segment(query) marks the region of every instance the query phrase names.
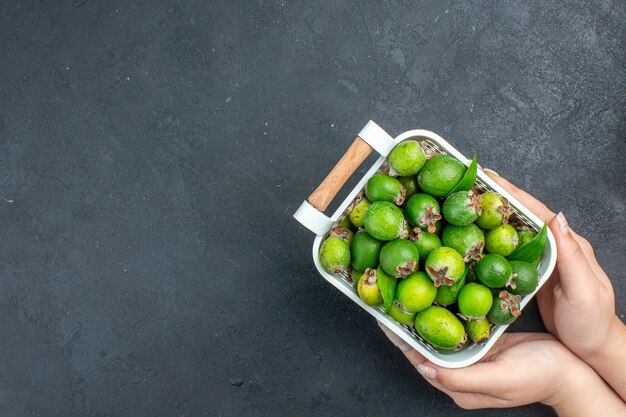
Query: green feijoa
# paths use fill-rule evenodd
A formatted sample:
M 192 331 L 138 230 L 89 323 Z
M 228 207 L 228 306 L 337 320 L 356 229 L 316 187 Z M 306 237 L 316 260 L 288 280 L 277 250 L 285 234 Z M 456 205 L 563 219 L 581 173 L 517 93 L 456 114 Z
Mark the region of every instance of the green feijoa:
M 346 242 L 343 239 L 335 237 L 329 237 L 321 244 L 319 255 L 322 266 L 327 272 L 334 274 L 345 272 L 350 264 L 351 253 L 350 255 L 350 248 Z
M 535 290 L 538 284 L 539 279 L 537 271 L 535 267 L 529 263 L 526 262 L 513 260 L 514 261 L 509 261 L 512 268 L 512 273 L 511 277 L 507 283 L 506 287 L 509 292 L 516 295 L 525 295 L 529 294 Z
M 337 226 L 337 227 L 332 228 L 329 233 L 329 237 L 337 237 L 343 239 L 349 246 L 353 240 L 354 234 L 349 228 L 341 227 Z
M 346 228 L 354 232 L 358 229 L 352 223 L 349 217 L 349 215 L 346 215 L 338 222 L 337 227 L 344 228 Z
M 368 268 L 377 268 L 379 261 L 379 256 L 383 243 L 373 237 L 365 231 L 360 231 L 355 234 L 350 248 L 351 250 L 351 264 L 354 270 L 360 271 L 364 271 Z
M 351 211 L 349 215 L 350 220 L 355 227 L 360 228 L 364 226 L 364 219 L 365 213 L 368 208 L 372 203 L 364 197 L 362 200 L 357 203 Z
M 415 329 L 421 337 L 436 348 L 445 349 L 454 349 L 463 346 L 467 340 L 467 336 L 462 323 L 455 315 L 443 307 L 435 306 L 431 306 L 416 315 L 415 321 Z
M 485 238 L 481 229 L 473 223 L 465 226 L 456 226 L 449 224 L 443 228 L 442 237 L 442 244 L 454 249 L 462 255 L 464 262 L 468 262 L 471 260 L 480 260 L 485 244 Z
M 464 322 L 464 326 L 467 333 L 471 341 L 475 343 L 481 343 L 485 342 L 489 339 L 490 335 L 490 324 L 487 318 L 485 317 L 481 319 L 476 321 L 468 321 Z
M 491 253 L 499 254 L 505 257 L 509 256 L 517 248 L 519 240 L 516 230 L 510 224 L 504 224 L 488 231 L 485 236 L 485 247 L 488 252 Z
M 438 287 L 436 297 L 434 301 L 434 304 L 445 307 L 453 304 L 457 302 L 458 293 L 454 292 L 450 289 L 450 286 L 443 285 Z
M 520 295 L 513 295 L 506 291 L 500 291 L 498 294 L 493 296 L 493 302 L 490 310 L 487 315 L 488 320 L 492 323 L 498 325 L 504 325 L 512 323 L 521 313 L 521 309 L 520 305 L 521 297 Z
M 429 277 L 433 280 L 436 287 L 442 285 L 451 285 L 465 275 L 465 264 L 461 255 L 456 251 L 449 247 L 442 246 L 442 247 L 435 249 L 430 253 L 425 262 L 425 270 Z
M 433 197 L 427 194 L 421 193 L 417 193 L 409 198 L 405 206 L 404 213 L 410 225 L 419 227 L 423 230 L 426 230 L 430 233 L 435 233 L 440 227 L 441 222 L 440 207 L 438 201 Z
M 513 212 L 509 204 L 508 200 L 496 192 L 492 192 L 482 193 L 481 212 L 475 222 L 481 229 L 490 230 L 508 222 L 510 216 Z
M 375 238 L 380 240 L 387 241 L 399 238 L 404 238 L 408 236 L 408 228 L 402 212 L 398 207 L 393 204 L 388 202 L 379 201 L 371 204 L 365 213 L 364 225 L 366 230 Z
M 365 188 L 365 193 L 369 201 L 374 202 L 378 202 L 383 201 L 393 203 L 400 205 L 404 203 L 405 199 L 406 191 L 400 182 L 395 178 L 383 173 L 379 173 L 372 176 L 368 181 Z
M 466 167 L 456 159 L 448 155 L 437 155 L 426 162 L 424 166 L 420 171 L 418 175 L 418 183 L 423 192 L 439 198 L 446 196 L 460 181 L 463 177 L 466 171 Z
M 465 284 L 465 278 L 461 278 L 461 279 L 451 286 L 447 285 L 442 285 L 437 288 L 437 293 L 435 298 L 434 303 L 441 306 L 448 306 L 457 302 L 458 294 Z
M 407 199 L 411 196 L 415 194 L 420 190 L 417 183 L 417 179 L 415 175 L 409 176 L 402 176 L 397 178 L 405 189 L 406 191 L 406 197 Z
M 392 305 L 389 310 L 387 314 L 393 318 L 400 323 L 406 325 L 412 325 L 415 318 L 416 313 L 411 313 L 405 310 L 396 300 Z
M 484 254 L 481 254 L 478 260 L 474 260 L 474 259 L 470 260 L 466 265 L 468 268 L 467 281 L 469 282 L 473 282 L 477 281 L 476 270 L 476 266 L 479 260 L 480 261 L 484 256 Z
M 481 204 L 482 202 L 482 197 L 480 194 L 476 194 L 472 189 L 468 191 L 460 191 L 453 193 L 445 199 L 441 210 L 443 217 L 448 223 L 458 226 L 465 226 L 474 222 L 479 216 L 482 210 Z
M 460 291 L 458 295 L 457 303 L 459 311 L 467 320 L 477 320 L 483 318 L 490 310 L 492 302 L 492 295 L 489 288 L 483 285 L 476 283 L 467 283 Z
M 392 150 L 389 156 L 389 163 L 399 175 L 404 176 L 414 175 L 424 166 L 426 159 L 424 152 L 418 142 L 413 140 L 409 140 L 400 143 Z
M 360 298 L 368 305 L 374 307 L 378 307 L 383 305 L 383 297 L 380 290 L 378 280 L 377 272 L 375 269 L 367 268 L 357 284 L 357 292 Z
M 442 246 L 442 243 L 440 239 L 437 235 L 422 231 L 419 227 L 415 227 L 410 233 L 409 238 L 416 246 L 419 252 L 419 261 L 424 262 L 427 257 L 433 250 Z
M 353 268 L 351 272 L 352 274 L 352 283 L 356 286 L 357 286 L 360 279 L 363 276 L 364 272 L 362 271 L 358 271 L 354 269 Z
M 523 228 L 517 231 L 519 238 L 519 247 L 528 243 L 534 239 L 534 238 L 537 234 L 533 231 L 527 228 Z
M 511 276 L 512 272 L 512 268 L 509 262 L 502 256 L 498 254 L 487 254 L 476 264 L 476 275 L 480 282 L 490 288 L 499 288 L 504 287 Z
M 432 305 L 437 293 L 437 289 L 427 275 L 423 272 L 415 272 L 398 283 L 396 290 L 396 299 L 406 312 L 416 313 Z
M 384 244 L 381 250 L 379 259 L 381 268 L 388 274 L 397 278 L 405 278 L 417 270 L 419 258 L 419 253 L 415 244 L 407 240 L 397 239 L 388 242 Z

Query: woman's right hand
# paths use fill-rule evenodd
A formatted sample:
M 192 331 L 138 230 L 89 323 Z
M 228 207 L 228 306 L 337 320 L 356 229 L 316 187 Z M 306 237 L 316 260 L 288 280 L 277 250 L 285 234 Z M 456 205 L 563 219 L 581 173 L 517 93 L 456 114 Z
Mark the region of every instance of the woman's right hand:
M 596 260 L 593 249 L 587 240 L 576 234 L 569 226 L 565 217 L 561 212 L 557 216 L 542 203 L 490 170 L 484 170 L 489 176 L 541 219 L 545 220 L 554 235 L 557 246 L 557 266 L 553 275 L 537 295 L 539 309 L 546 328 L 574 353 L 591 366 L 603 377 L 622 398 L 626 400 L 626 350 L 626 328 L 615 312 L 614 292 L 610 280 Z

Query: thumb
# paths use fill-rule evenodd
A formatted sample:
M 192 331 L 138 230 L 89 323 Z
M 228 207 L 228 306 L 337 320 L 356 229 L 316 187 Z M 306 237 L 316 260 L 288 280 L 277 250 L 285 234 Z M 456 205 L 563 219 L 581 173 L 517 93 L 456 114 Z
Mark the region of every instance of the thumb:
M 432 384 L 438 387 L 452 392 L 463 393 L 472 393 L 493 394 L 503 388 L 507 383 L 501 382 L 498 386 L 494 386 L 494 381 L 502 381 L 503 370 L 496 362 L 479 362 L 464 368 L 459 368 L 455 369 L 439 367 L 427 361 L 416 366 L 417 371 Z
M 595 279 L 595 275 L 593 272 L 581 247 L 574 236 L 563 213 L 560 212 L 550 220 L 548 224 L 556 240 L 557 252 L 557 265 L 562 288 L 567 296 L 578 295 L 582 295 L 588 287 L 587 284 L 589 279 Z

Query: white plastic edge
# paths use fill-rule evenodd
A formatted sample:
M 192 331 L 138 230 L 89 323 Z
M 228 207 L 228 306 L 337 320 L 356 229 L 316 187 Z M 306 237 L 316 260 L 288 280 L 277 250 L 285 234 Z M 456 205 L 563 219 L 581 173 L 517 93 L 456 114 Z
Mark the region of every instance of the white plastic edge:
M 381 155 L 386 157 L 397 144 L 394 139 L 384 130 L 373 121 L 370 120 L 359 133 L 358 136 Z
M 305 200 L 293 215 L 295 219 L 308 229 L 317 235 L 324 235 L 329 231 L 334 221 L 323 213 L 318 210 Z M 396 145 L 395 140 L 379 126 L 374 122 L 370 120 L 359 133 L 358 136 L 366 142 L 371 147 L 385 158 Z
M 311 205 L 305 199 L 293 216 L 295 219 L 308 229 L 317 235 L 323 235 L 329 231 L 334 221 L 323 213 L 319 211 Z

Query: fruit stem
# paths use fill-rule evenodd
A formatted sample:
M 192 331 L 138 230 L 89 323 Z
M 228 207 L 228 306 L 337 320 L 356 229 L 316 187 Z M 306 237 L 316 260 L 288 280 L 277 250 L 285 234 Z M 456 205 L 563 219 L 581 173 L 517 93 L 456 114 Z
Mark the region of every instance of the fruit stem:
M 364 284 L 371 285 L 375 285 L 377 282 L 377 275 L 376 270 L 369 268 L 364 272 L 365 277 L 363 278 L 364 282 Z

